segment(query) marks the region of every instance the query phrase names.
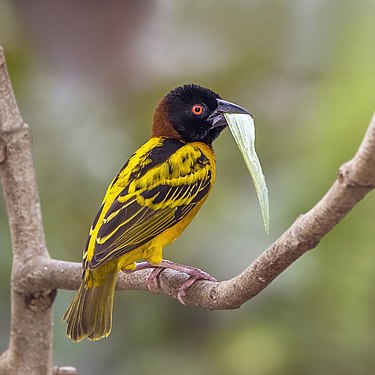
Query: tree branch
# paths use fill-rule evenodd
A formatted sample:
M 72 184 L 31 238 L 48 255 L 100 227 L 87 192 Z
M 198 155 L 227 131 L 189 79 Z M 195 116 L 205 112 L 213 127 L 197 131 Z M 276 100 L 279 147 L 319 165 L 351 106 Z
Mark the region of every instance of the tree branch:
M 375 113 L 365 136 L 354 158 L 339 169 L 337 179 L 322 199 L 308 212 L 298 218 L 286 232 L 282 235 L 246 269 L 239 275 L 229 280 L 220 282 L 199 281 L 193 284 L 188 290 L 184 301 L 189 304 L 211 309 L 235 309 L 259 293 L 296 260 L 307 251 L 314 248 L 326 234 L 336 226 L 357 203 L 370 191 L 375 187 Z M 38 259 L 29 264 L 30 269 L 29 278 L 26 282 L 28 286 L 34 290 L 38 290 L 43 287 L 63 289 L 77 289 L 81 279 L 81 264 L 54 260 L 44 260 L 43 264 Z M 178 288 L 187 277 L 186 275 L 172 270 L 164 270 L 158 278 L 159 282 L 156 292 L 167 294 L 177 299 Z M 147 279 L 151 271 L 145 270 L 129 274 L 121 273 L 118 282 L 118 289 L 126 289 L 147 290 Z
M 0 46 L 0 171 L 8 212 L 13 248 L 11 332 L 9 349 L 0 358 L 0 373 L 54 374 L 75 373 L 75 369 L 69 367 L 59 368 L 52 368 L 52 318 L 51 311 L 56 289 L 77 289 L 81 280 L 81 264 L 51 259 L 46 248 L 38 195 L 32 159 L 30 133 L 29 128 L 23 122 L 14 98 L 6 68 L 3 52 Z M 229 280 L 220 282 L 198 281 L 190 287 L 184 300 L 188 304 L 199 306 L 210 309 L 232 309 L 237 308 L 260 292 L 302 255 L 309 250 L 314 248 L 325 235 L 336 226 L 355 205 L 370 191 L 375 187 L 375 114 L 355 157 L 341 167 L 336 180 L 326 194 L 309 212 L 300 216 L 284 234 L 239 275 Z M 156 291 L 177 298 L 179 285 L 189 276 L 172 270 L 164 270 L 158 277 L 158 286 Z M 118 289 L 147 290 L 147 279 L 152 270 L 142 270 L 130 274 L 120 273 L 118 283 Z
M 52 369 L 52 304 L 56 292 L 42 288 L 43 294 L 33 295 L 22 283 L 24 275 L 24 266 L 32 257 L 37 256 L 49 259 L 45 243 L 40 207 L 31 151 L 31 134 L 29 128 L 23 121 L 17 106 L 7 71 L 3 50 L 0 46 L 0 173 L 8 215 L 13 253 L 13 260 L 11 286 L 11 327 L 9 348 L 7 352 L 0 357 L 0 374 L 23 374 L 50 374 Z

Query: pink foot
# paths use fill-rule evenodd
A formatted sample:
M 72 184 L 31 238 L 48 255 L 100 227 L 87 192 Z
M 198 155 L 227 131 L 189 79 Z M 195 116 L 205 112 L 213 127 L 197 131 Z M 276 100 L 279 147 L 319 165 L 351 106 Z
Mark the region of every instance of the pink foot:
M 147 286 L 150 291 L 153 292 L 152 284 L 154 286 L 158 275 L 165 269 L 171 269 L 188 274 L 189 278 L 182 283 L 178 290 L 177 298 L 181 304 L 186 305 L 183 299 L 186 295 L 186 291 L 195 281 L 199 280 L 218 281 L 207 273 L 197 268 L 176 263 L 166 260 L 162 260 L 162 262 L 156 265 L 147 262 L 137 263 L 136 270 L 139 270 L 153 268 L 153 270 L 147 281 Z

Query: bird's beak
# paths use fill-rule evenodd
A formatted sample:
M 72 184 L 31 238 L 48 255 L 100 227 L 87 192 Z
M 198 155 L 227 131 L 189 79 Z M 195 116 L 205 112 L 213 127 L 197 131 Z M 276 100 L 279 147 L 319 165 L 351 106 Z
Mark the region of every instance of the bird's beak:
M 251 116 L 251 114 L 245 109 L 235 104 L 221 99 L 217 99 L 218 105 L 216 109 L 207 119 L 212 121 L 212 125 L 211 128 L 214 128 L 222 126 L 227 126 L 228 124 L 224 116 L 225 113 L 236 114 L 246 114 Z

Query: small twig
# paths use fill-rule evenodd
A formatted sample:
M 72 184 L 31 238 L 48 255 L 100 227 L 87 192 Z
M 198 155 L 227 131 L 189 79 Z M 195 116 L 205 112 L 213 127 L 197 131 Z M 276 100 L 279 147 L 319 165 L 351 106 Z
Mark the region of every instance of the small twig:
M 52 375 L 77 375 L 77 370 L 73 367 L 67 366 L 65 367 L 54 367 L 53 370 Z

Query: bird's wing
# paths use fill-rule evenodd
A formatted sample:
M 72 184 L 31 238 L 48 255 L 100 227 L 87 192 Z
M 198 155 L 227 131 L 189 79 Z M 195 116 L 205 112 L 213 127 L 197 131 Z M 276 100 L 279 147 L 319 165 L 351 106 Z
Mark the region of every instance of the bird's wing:
M 121 191 L 113 201 L 100 222 L 94 247 L 93 255 L 89 262 L 90 268 L 95 268 L 143 245 L 180 221 L 198 204 L 203 202 L 206 198 L 212 185 L 214 176 L 210 160 L 205 156 L 200 148 L 187 144 L 180 148 L 171 155 L 166 155 L 166 159 L 151 167 L 149 162 L 143 171 L 141 167 L 137 174 Z

